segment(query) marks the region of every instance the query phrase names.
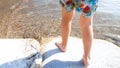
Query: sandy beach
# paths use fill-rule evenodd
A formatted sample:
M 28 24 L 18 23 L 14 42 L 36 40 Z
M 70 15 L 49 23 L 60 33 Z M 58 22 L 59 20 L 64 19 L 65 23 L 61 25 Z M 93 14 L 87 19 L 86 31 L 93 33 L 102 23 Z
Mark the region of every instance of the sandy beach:
M 11 22 L 10 20 L 13 12 L 14 12 L 14 10 L 18 8 L 22 2 L 24 0 L 0 0 L 0 38 L 6 38 L 7 31 L 8 27 Z
M 2 23 L 0 23 L 0 38 L 34 38 L 38 40 L 41 44 L 43 44 L 47 42 L 53 38 L 56 37 L 60 36 L 61 31 L 60 30 L 61 15 L 61 11 L 57 10 L 54 10 L 53 12 L 53 8 L 57 9 L 61 9 L 60 8 L 60 5 L 54 4 L 47 4 L 46 6 L 38 3 L 41 1 L 37 0 L 25 0 L 27 1 L 23 1 L 18 8 L 15 9 L 10 15 L 6 17 L 4 15 L 4 19 L 1 20 Z M 103 39 L 111 42 L 117 45 L 118 46 L 120 46 L 120 22 L 119 24 L 120 20 L 119 18 L 113 15 L 108 13 L 104 13 L 96 12 L 96 13 L 94 17 L 94 26 L 93 24 L 94 30 L 94 38 L 101 39 Z M 73 20 L 72 25 L 72 27 L 71 36 L 81 38 L 81 34 L 79 26 L 79 15 L 77 12 L 76 15 Z M 55 7 L 59 7 L 59 8 L 55 8 Z M 0 13 L 2 13 L 1 11 Z

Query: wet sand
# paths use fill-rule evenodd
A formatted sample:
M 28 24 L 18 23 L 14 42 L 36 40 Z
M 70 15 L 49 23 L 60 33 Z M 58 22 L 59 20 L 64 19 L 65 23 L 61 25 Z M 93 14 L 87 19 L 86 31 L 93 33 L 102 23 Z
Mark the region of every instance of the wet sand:
M 17 8 L 19 7 L 23 0 L 0 0 L 0 38 L 2 38 L 6 37 L 7 31 L 10 21 L 11 16 L 13 11 Z
M 3 38 L 34 38 L 38 40 L 41 44 L 43 44 L 47 42 L 53 38 L 54 37 L 60 36 L 61 31 L 60 30 L 61 15 L 61 11 L 57 10 L 53 11 L 54 10 L 51 8 L 57 7 L 61 7 L 55 4 L 42 5 L 39 4 L 39 0 L 28 0 L 26 1 L 25 1 L 15 10 L 12 13 L 8 19 L 7 17 L 8 21 L 5 25 L 9 26 L 6 28 L 2 27 L 2 34 L 0 33 L 1 36 L 0 37 Z M 120 19 L 119 19 L 115 16 L 107 13 L 103 13 L 97 12 L 94 17 L 94 26 L 93 24 L 94 30 L 94 37 L 98 39 L 103 39 L 111 42 L 119 46 L 120 46 L 120 25 Z M 81 34 L 79 26 L 79 17 L 78 13 L 77 13 L 75 18 L 73 19 L 72 26 L 71 36 L 73 36 L 81 38 Z
M 23 0 L 0 0 L 0 20 L 5 16 L 7 16 L 9 14 L 22 3 Z

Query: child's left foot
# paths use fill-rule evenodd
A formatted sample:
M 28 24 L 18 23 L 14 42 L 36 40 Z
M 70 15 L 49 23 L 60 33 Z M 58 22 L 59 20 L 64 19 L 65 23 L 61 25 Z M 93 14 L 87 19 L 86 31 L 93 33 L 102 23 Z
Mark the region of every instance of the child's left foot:
M 56 42 L 55 45 L 59 48 L 61 52 L 65 52 L 66 51 L 66 47 L 63 46 L 62 43 L 60 43 Z
M 90 56 L 87 57 L 83 56 L 83 60 L 84 66 L 86 66 L 87 67 L 90 63 Z

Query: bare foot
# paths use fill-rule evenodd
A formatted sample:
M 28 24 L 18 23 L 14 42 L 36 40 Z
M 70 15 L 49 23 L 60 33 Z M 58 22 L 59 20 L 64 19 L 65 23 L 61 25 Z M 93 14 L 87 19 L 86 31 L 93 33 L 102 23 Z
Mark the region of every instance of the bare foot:
M 61 44 L 63 43 L 57 42 L 54 44 L 59 48 L 61 52 L 65 52 L 66 51 L 66 47 L 65 47 Z
M 83 60 L 84 66 L 86 66 L 87 67 L 90 63 L 90 56 L 87 57 L 83 56 Z

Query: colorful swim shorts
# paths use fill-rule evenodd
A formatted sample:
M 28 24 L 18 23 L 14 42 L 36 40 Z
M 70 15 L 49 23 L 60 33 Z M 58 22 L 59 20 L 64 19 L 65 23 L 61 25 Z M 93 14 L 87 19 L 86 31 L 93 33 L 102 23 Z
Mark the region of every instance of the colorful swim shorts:
M 92 13 L 96 11 L 98 4 L 98 0 L 60 0 L 60 4 L 64 7 L 65 7 L 67 12 L 69 12 L 75 9 L 76 9 L 77 12 L 81 12 L 82 15 L 88 17 L 92 15 Z

